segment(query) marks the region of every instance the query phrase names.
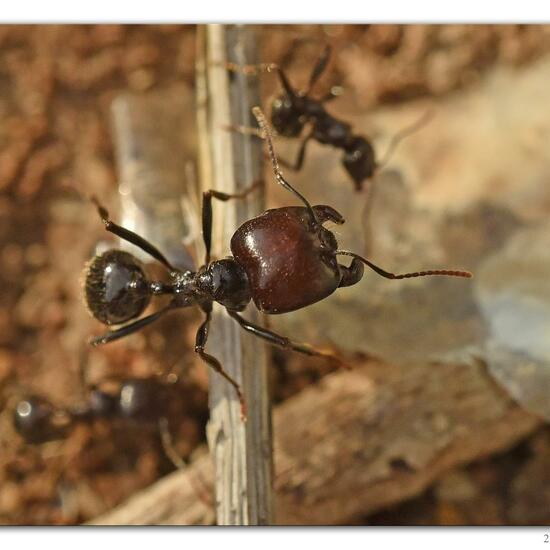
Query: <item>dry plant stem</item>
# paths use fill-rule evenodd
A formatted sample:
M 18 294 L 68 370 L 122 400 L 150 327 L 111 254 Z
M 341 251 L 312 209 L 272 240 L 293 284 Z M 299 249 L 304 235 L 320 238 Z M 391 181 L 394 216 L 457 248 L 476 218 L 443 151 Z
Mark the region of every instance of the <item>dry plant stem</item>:
M 210 420 L 206 430 L 216 472 L 216 522 L 225 525 L 250 525 L 273 523 L 271 418 L 267 374 L 267 357 L 264 343 L 246 334 L 221 308 L 215 307 L 207 351 L 219 359 L 228 373 L 241 384 L 247 404 L 247 423 L 242 421 L 234 389 L 218 374 L 210 375 Z M 251 125 L 251 108 L 259 102 L 258 81 L 239 74 L 230 78 L 224 64 L 226 60 L 240 64 L 253 63 L 256 49 L 253 29 L 249 27 L 210 25 L 199 29 L 197 52 L 197 94 L 201 187 L 202 191 L 213 189 L 231 194 L 239 193 L 261 177 L 262 163 L 261 143 L 255 138 L 228 131 L 227 125 Z M 253 192 L 247 199 L 214 204 L 212 258 L 227 256 L 231 236 L 241 223 L 265 210 L 262 190 Z M 258 313 L 252 310 L 246 314 L 254 322 L 262 322 Z
M 279 524 L 344 524 L 356 521 L 364 516 L 418 495 L 440 476 L 454 467 L 507 450 L 542 424 L 540 419 L 517 406 L 493 381 L 482 364 L 462 365 L 437 365 L 431 364 L 400 366 L 373 362 L 350 371 L 340 371 L 323 379 L 319 385 L 308 388 L 276 408 L 274 416 L 275 437 L 277 518 Z M 135 496 L 117 509 L 95 520 L 99 524 L 204 524 L 212 521 L 213 511 L 193 497 L 190 476 L 199 474 L 208 483 L 212 483 L 213 471 L 206 456 L 196 460 L 190 468 L 175 473 Z M 189 502 L 188 510 L 173 502 Z

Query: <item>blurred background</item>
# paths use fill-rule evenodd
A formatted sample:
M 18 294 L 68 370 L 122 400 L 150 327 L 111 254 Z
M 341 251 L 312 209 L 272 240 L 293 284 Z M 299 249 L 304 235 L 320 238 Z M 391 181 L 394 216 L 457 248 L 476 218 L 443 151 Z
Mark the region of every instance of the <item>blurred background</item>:
M 341 153 L 316 143 L 309 147 L 303 169 L 291 178 L 312 202 L 330 204 L 345 215 L 347 224 L 334 230 L 343 247 L 364 254 L 394 273 L 439 266 L 474 270 L 475 281 L 434 280 L 402 284 L 369 277 L 357 286 L 307 310 L 269 320 L 279 331 L 341 352 L 380 389 L 398 419 L 408 418 L 407 399 L 421 401 L 425 385 L 394 388 L 392 379 L 431 367 L 441 376 L 432 412 L 446 402 L 462 405 L 433 418 L 443 434 L 437 441 L 438 456 L 410 458 L 405 435 L 434 444 L 420 415 L 411 432 L 401 420 L 395 424 L 395 449 L 389 473 L 379 469 L 372 479 L 391 478 L 392 496 L 364 506 L 308 518 L 306 510 L 297 522 L 392 525 L 530 525 L 550 522 L 550 403 L 547 398 L 550 381 L 550 233 L 547 221 L 550 210 L 550 116 L 546 108 L 550 68 L 550 27 L 535 25 L 334 25 L 289 25 L 258 28 L 259 59 L 283 65 L 292 84 L 302 89 L 325 43 L 332 46 L 331 62 L 312 95 L 320 97 L 335 85 L 344 92 L 326 108 L 372 140 L 379 159 L 396 133 L 430 111 L 433 119 L 402 143 L 390 161 L 359 194 L 340 165 Z M 127 339 L 96 350 L 85 343 L 103 329 L 87 312 L 81 297 L 81 272 L 100 242 L 110 241 L 86 196 L 95 195 L 109 207 L 114 220 L 124 219 L 120 207 L 131 172 L 124 160 L 132 155 L 131 121 L 147 117 L 147 109 L 178 109 L 176 129 L 184 154 L 167 169 L 184 172 L 197 157 L 194 107 L 195 27 L 171 25 L 0 26 L 0 438 L 0 524 L 74 524 L 92 520 L 173 470 L 155 423 L 101 420 L 68 426 L 51 441 L 30 444 L 13 429 L 13 411 L 21 397 L 39 394 L 60 409 L 85 402 L 90 384 L 111 388 L 130 378 L 169 380 L 166 414 L 177 454 L 190 462 L 205 442 L 204 428 L 208 417 L 206 369 L 192 351 L 199 317 L 194 310 L 180 312 Z M 273 349 L 272 390 L 275 408 L 317 398 L 306 392 L 338 374 L 332 365 Z M 452 447 L 463 429 L 496 442 L 491 449 L 471 438 L 468 453 Z M 273 74 L 260 79 L 265 108 L 280 88 Z M 285 160 L 296 156 L 299 141 L 277 139 L 277 151 Z M 268 205 L 287 204 L 290 198 L 272 185 Z M 480 432 L 453 419 L 480 413 Z M 475 391 L 465 384 L 458 366 L 475 370 Z M 184 209 L 187 237 L 197 235 L 191 212 Z M 296 485 L 295 506 L 308 502 Z M 369 425 L 383 424 L 386 408 Z M 486 432 L 489 418 L 495 433 Z

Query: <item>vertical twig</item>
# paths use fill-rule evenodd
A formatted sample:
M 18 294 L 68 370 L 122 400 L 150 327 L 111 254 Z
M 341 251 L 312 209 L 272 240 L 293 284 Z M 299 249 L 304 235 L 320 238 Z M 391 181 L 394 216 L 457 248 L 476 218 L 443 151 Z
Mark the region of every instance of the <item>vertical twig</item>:
M 250 525 L 269 524 L 273 522 L 271 417 L 267 375 L 267 356 L 262 342 L 244 333 L 221 309 L 216 307 L 207 351 L 219 358 L 225 369 L 242 384 L 248 408 L 248 420 L 244 424 L 240 417 L 240 409 L 233 388 L 218 375 L 212 374 L 210 380 L 210 418 L 207 434 L 216 469 L 217 523 L 228 525 Z M 250 27 L 210 25 L 199 29 L 197 53 L 197 99 L 201 165 L 201 190 L 212 188 L 229 193 L 238 192 L 260 178 L 262 165 L 262 147 L 256 138 L 227 131 L 228 124 L 253 126 L 251 108 L 259 103 L 258 82 L 241 75 L 229 76 L 222 63 L 229 61 L 239 64 L 256 63 L 254 32 Z M 216 205 L 214 212 L 213 257 L 222 257 L 227 254 L 231 236 L 241 223 L 265 210 L 262 192 L 253 194 L 246 200 L 235 200 Z M 246 316 L 255 322 L 261 321 L 259 314 L 251 309 Z

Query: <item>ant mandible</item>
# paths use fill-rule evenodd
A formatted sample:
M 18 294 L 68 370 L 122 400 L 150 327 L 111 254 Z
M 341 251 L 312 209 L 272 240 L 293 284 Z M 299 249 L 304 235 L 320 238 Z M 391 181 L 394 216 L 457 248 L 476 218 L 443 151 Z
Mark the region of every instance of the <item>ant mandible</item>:
M 271 123 L 277 134 L 289 138 L 296 138 L 302 135 L 305 127 L 309 124 L 309 130 L 302 140 L 295 163 L 279 162 L 293 171 L 299 171 L 303 165 L 307 144 L 312 140 L 343 150 L 342 164 L 354 183 L 355 191 L 361 191 L 365 181 L 373 177 L 376 171 L 387 163 L 400 141 L 421 127 L 432 113 L 427 113 L 414 123 L 394 135 L 381 161 L 377 161 L 373 147 L 368 138 L 353 133 L 351 125 L 336 118 L 326 111 L 324 104 L 340 95 L 333 88 L 324 96 L 319 99 L 309 97 L 312 89 L 327 66 L 331 51 L 331 47 L 327 45 L 312 70 L 306 90 L 298 91 L 292 87 L 284 71 L 276 64 L 265 64 L 241 66 L 233 63 L 225 63 L 226 68 L 231 71 L 247 74 L 256 74 L 260 72 L 276 72 L 285 92 L 273 99 L 271 106 Z M 253 130 L 241 127 L 229 127 L 247 133 L 257 133 Z
M 232 236 L 230 244 L 232 256 L 211 262 L 212 198 L 222 201 L 244 197 L 256 188 L 256 183 L 237 195 L 210 190 L 203 193 L 202 216 L 203 237 L 206 251 L 204 264 L 195 272 L 175 268 L 156 247 L 137 234 L 118 225 L 110 220 L 107 210 L 95 201 L 106 230 L 137 246 L 161 263 L 168 270 L 169 282 L 148 280 L 139 262 L 131 254 L 118 250 L 110 250 L 92 259 L 85 271 L 85 300 L 92 315 L 106 325 L 119 324 L 138 318 L 148 305 L 152 296 L 171 295 L 171 301 L 162 309 L 91 340 L 92 345 L 105 344 L 126 336 L 152 323 L 168 312 L 197 304 L 206 315 L 196 334 L 195 350 L 204 361 L 232 385 L 241 404 L 242 415 L 245 419 L 245 403 L 241 387 L 223 368 L 219 361 L 205 351 L 213 303 L 218 302 L 244 330 L 275 345 L 309 355 L 321 356 L 339 360 L 331 354 L 291 340 L 245 319 L 240 314 L 252 300 L 258 309 L 267 314 L 280 314 L 304 308 L 327 297 L 338 288 L 354 285 L 362 279 L 365 264 L 383 277 L 397 279 L 436 275 L 471 277 L 470 272 L 451 270 L 430 270 L 396 275 L 382 269 L 366 259 L 350 251 L 339 249 L 334 234 L 322 225 L 327 222 L 344 224 L 344 218 L 329 205 L 313 205 L 283 177 L 276 158 L 267 121 L 258 106 L 253 111 L 268 145 L 269 154 L 276 181 L 300 200 L 303 206 L 291 206 L 271 209 L 243 223 Z M 352 256 L 351 264 L 347 266 L 337 263 L 338 255 Z

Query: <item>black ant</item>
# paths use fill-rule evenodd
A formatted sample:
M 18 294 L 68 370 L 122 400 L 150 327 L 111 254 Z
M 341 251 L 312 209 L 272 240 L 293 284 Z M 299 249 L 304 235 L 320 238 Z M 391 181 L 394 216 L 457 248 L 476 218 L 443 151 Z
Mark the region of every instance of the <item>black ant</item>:
M 86 402 L 65 408 L 57 408 L 45 398 L 35 395 L 26 396 L 16 404 L 13 414 L 14 425 L 18 433 L 29 443 L 40 443 L 63 436 L 67 429 L 79 423 L 90 423 L 99 419 L 119 419 L 142 423 L 159 423 L 167 416 L 170 394 L 178 377 L 170 376 L 165 380 L 155 377 L 123 380 L 115 391 L 106 391 L 97 386 L 92 386 L 88 393 Z
M 325 110 L 324 104 L 340 95 L 334 87 L 324 96 L 319 99 L 312 98 L 309 94 L 328 64 L 331 48 L 327 45 L 313 68 L 306 91 L 297 91 L 290 84 L 283 70 L 276 64 L 266 64 L 239 66 L 233 63 L 224 64 L 228 70 L 248 74 L 256 74 L 260 72 L 276 72 L 285 92 L 274 98 L 271 105 L 271 123 L 277 134 L 289 138 L 296 138 L 302 135 L 305 126 L 309 124 L 309 130 L 302 140 L 295 163 L 279 162 L 293 171 L 299 171 L 303 165 L 307 144 L 312 140 L 344 150 L 342 164 L 354 182 L 356 192 L 362 190 L 364 181 L 372 178 L 376 171 L 388 162 L 399 142 L 422 126 L 431 113 L 427 113 L 412 125 L 394 135 L 382 160 L 378 162 L 372 145 L 366 137 L 354 134 L 350 124 L 339 120 Z M 256 134 L 256 130 L 240 127 L 229 127 L 238 131 Z
M 80 423 L 90 424 L 100 419 L 125 422 L 136 425 L 141 428 L 145 425 L 157 428 L 164 453 L 176 468 L 181 469 L 187 465 L 185 461 L 176 451 L 169 428 L 168 416 L 178 379 L 173 373 L 164 377 L 152 376 L 145 378 L 135 378 L 125 380 L 119 383 L 116 391 L 106 391 L 97 386 L 92 386 L 89 390 L 86 401 L 66 408 L 58 408 L 45 398 L 37 395 L 30 395 L 21 399 L 15 406 L 13 413 L 13 423 L 17 433 L 29 444 L 39 444 L 64 437 L 69 429 Z M 208 505 L 212 505 L 206 484 L 200 476 L 196 479 L 190 478 L 200 499 Z
M 203 237 L 206 251 L 204 264 L 196 272 L 181 270 L 173 266 L 156 247 L 137 234 L 122 227 L 110 220 L 107 210 L 95 201 L 106 230 L 137 246 L 161 263 L 168 270 L 168 282 L 149 281 L 137 259 L 127 252 L 111 250 L 93 258 L 85 270 L 85 300 L 92 315 L 106 325 L 118 324 L 138 318 L 148 305 L 152 296 L 170 295 L 170 302 L 158 311 L 91 340 L 92 345 L 105 344 L 126 336 L 145 327 L 169 312 L 198 304 L 206 316 L 196 335 L 195 350 L 206 363 L 233 385 L 241 405 L 244 419 L 245 402 L 239 383 L 228 374 L 217 359 L 205 351 L 213 303 L 218 302 L 243 329 L 275 345 L 309 355 L 338 359 L 330 353 L 317 350 L 306 344 L 298 343 L 246 320 L 240 314 L 252 300 L 259 310 L 268 314 L 279 314 L 300 309 L 326 298 L 338 288 L 356 284 L 362 279 L 365 264 L 383 277 L 397 279 L 435 275 L 471 277 L 470 272 L 450 270 L 431 270 L 397 275 L 387 272 L 366 259 L 350 251 L 339 249 L 334 234 L 322 226 L 325 222 L 344 223 L 344 218 L 332 207 L 325 205 L 313 205 L 284 178 L 276 159 L 268 125 L 259 107 L 252 109 L 266 140 L 276 181 L 300 200 L 303 206 L 293 206 L 271 209 L 242 224 L 233 235 L 230 245 L 232 256 L 211 262 L 212 198 L 222 201 L 244 197 L 256 188 L 254 184 L 241 193 L 233 195 L 213 190 L 203 193 L 202 216 Z M 351 264 L 347 266 L 337 263 L 338 255 L 352 256 Z

